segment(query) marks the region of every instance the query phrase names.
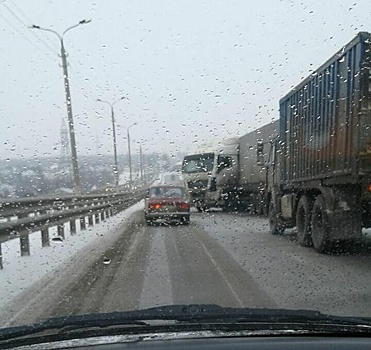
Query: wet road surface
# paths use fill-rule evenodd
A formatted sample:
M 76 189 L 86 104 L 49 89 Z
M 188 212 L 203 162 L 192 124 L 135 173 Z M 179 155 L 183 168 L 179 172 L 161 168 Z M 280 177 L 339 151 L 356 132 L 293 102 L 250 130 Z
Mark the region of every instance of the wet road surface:
M 204 303 L 235 307 L 254 307 L 300 309 L 315 309 L 326 313 L 352 315 L 371 315 L 371 274 L 370 269 L 371 255 L 368 249 L 352 253 L 320 255 L 312 249 L 298 246 L 292 233 L 281 236 L 271 236 L 268 232 L 267 219 L 246 214 L 216 212 L 204 213 L 193 213 L 190 226 L 166 225 L 146 226 L 141 212 L 137 212 L 125 223 L 115 229 L 121 231 L 114 238 L 88 246 L 55 273 L 51 274 L 20 295 L 1 312 L 0 319 L 2 326 L 25 324 L 43 320 L 50 317 L 101 312 L 123 311 L 169 304 L 193 304 Z

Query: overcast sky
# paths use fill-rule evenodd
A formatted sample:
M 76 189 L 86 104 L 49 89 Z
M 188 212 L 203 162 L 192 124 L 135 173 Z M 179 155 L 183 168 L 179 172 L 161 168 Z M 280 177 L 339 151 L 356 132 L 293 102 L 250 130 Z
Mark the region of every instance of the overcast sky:
M 196 144 L 206 140 L 242 135 L 278 117 L 278 102 L 281 97 L 356 35 L 360 31 L 371 31 L 371 0 L 314 0 L 308 1 L 280 0 L 224 0 L 145 1 L 103 0 L 90 1 L 84 0 L 0 0 L 0 92 L 1 158 L 60 155 L 60 127 L 66 112 L 58 39 L 53 34 L 30 29 L 26 26 L 34 23 L 60 32 L 83 19 L 92 19 L 91 23 L 79 27 L 66 34 L 65 44 L 68 55 L 71 90 L 78 148 L 80 154 L 112 153 L 112 133 L 109 106 L 96 102 L 97 98 L 113 101 L 124 95 L 130 98 L 115 104 L 117 124 L 125 126 L 138 122 L 131 130 L 134 150 L 140 141 L 147 150 L 170 152 L 187 151 Z M 120 154 L 126 153 L 125 130 L 118 128 L 118 150 Z

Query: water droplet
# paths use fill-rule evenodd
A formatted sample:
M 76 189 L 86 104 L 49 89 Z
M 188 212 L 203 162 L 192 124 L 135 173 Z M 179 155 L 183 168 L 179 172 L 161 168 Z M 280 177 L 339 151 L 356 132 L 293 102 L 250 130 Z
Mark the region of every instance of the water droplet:
M 57 237 L 54 237 L 50 240 L 57 243 L 62 243 L 63 241 L 63 237 L 59 236 L 55 236 Z

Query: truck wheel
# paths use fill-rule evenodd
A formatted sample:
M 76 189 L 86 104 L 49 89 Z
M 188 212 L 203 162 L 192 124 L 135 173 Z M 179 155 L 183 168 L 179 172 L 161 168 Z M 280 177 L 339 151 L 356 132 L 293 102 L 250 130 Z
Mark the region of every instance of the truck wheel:
M 328 241 L 329 234 L 329 230 L 328 217 L 326 211 L 326 204 L 324 199 L 322 195 L 318 195 L 313 205 L 311 221 L 312 219 L 312 240 L 314 249 L 319 253 L 324 253 L 328 249 L 329 245 L 329 239 Z
M 263 198 L 261 194 L 262 193 L 259 193 L 256 198 L 257 205 L 256 206 L 256 211 L 257 215 L 262 215 L 263 213 Z
M 200 202 L 196 203 L 198 204 L 195 204 L 195 208 L 196 208 L 198 212 L 204 212 L 206 208 L 204 204 Z
M 310 202 L 307 196 L 303 195 L 300 199 L 298 205 L 296 213 L 297 236 L 298 242 L 301 246 L 312 246 L 311 231 L 311 209 Z
M 277 211 L 275 203 L 272 201 L 271 200 L 269 207 L 269 215 L 268 213 L 269 221 L 269 229 L 271 234 L 276 235 L 281 234 L 284 232 L 284 228 L 279 222 L 277 215 Z
M 227 196 L 229 197 L 226 197 L 224 201 L 224 205 L 222 209 L 225 212 L 231 212 L 232 210 L 233 204 L 231 200 L 230 195 Z
M 229 197 L 227 201 L 226 199 L 225 205 L 223 209 L 227 212 L 231 212 L 238 211 L 239 209 L 239 205 L 237 199 L 233 197 Z
M 264 217 L 268 217 L 269 213 L 270 199 L 270 198 L 265 197 L 267 196 L 262 196 L 263 198 L 263 208 L 262 206 L 263 211 L 263 215 Z

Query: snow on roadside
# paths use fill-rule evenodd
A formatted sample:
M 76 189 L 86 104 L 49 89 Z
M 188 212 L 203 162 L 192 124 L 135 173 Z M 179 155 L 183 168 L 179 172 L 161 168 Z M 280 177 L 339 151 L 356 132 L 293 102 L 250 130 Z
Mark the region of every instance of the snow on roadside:
M 112 233 L 117 226 L 144 207 L 143 201 L 142 201 L 98 224 L 83 231 L 78 231 L 76 235 L 71 235 L 67 230 L 67 224 L 65 230 L 65 239 L 61 242 L 56 242 L 50 239 L 50 247 L 46 247 L 42 248 L 40 231 L 30 234 L 30 256 L 21 256 L 19 239 L 16 239 L 2 243 L 2 253 L 4 261 L 4 269 L 0 271 L 0 308 L 4 306 L 10 299 L 12 299 L 51 272 L 62 266 L 81 250 L 89 244 L 104 238 L 110 238 Z M 56 235 L 56 228 L 50 229 L 50 238 Z

